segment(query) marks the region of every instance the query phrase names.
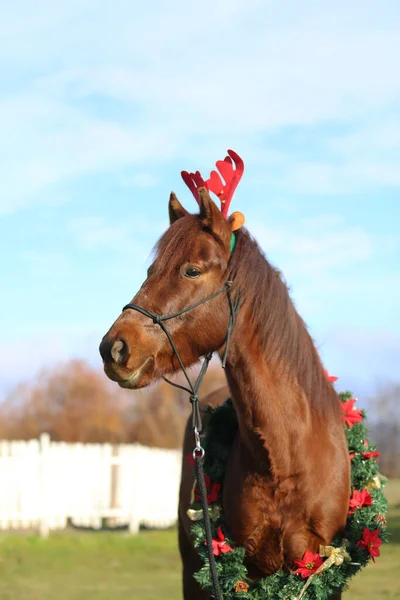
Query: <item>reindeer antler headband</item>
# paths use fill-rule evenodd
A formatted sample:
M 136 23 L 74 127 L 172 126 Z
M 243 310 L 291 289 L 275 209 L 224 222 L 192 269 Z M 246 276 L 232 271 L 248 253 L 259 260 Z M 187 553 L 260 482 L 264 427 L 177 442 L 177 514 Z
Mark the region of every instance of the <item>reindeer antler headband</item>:
M 199 171 L 192 173 L 182 170 L 181 175 L 184 181 L 191 191 L 197 202 L 199 203 L 198 188 L 205 187 L 208 191 L 212 192 L 220 199 L 221 205 L 221 214 L 227 219 L 228 210 L 235 190 L 244 172 L 244 163 L 240 156 L 232 150 L 227 150 L 228 154 L 224 160 L 220 160 L 216 162 L 216 166 L 219 172 L 212 170 L 209 179 L 204 181 Z M 242 216 L 242 221 L 239 227 L 244 223 L 244 216 L 240 213 L 236 213 Z M 236 168 L 233 168 L 233 163 Z

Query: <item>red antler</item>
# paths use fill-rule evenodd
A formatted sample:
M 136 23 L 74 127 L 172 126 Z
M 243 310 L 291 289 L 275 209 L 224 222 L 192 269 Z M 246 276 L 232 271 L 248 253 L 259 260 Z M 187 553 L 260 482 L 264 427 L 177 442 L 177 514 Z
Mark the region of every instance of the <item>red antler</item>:
M 205 187 L 208 189 L 207 183 L 203 179 L 199 171 L 196 171 L 196 173 L 190 173 L 186 171 L 182 171 L 181 174 L 182 178 L 186 184 L 189 188 L 196 200 L 199 204 L 198 189 L 200 187 Z
M 209 180 L 204 181 L 199 171 L 195 173 L 189 173 L 183 170 L 181 174 L 184 181 L 191 191 L 198 203 L 198 187 L 205 187 L 219 197 L 221 204 L 221 211 L 224 217 L 227 217 L 229 206 L 236 188 L 244 172 L 244 164 L 242 159 L 232 150 L 228 150 L 228 154 L 223 161 L 217 161 L 216 166 L 220 173 L 215 170 L 211 171 Z M 225 183 L 221 180 L 221 174 Z M 236 169 L 233 169 L 234 162 Z
M 221 202 L 221 212 L 226 219 L 229 207 L 235 190 L 244 172 L 244 164 L 242 159 L 233 150 L 228 150 L 228 154 L 223 161 L 217 161 L 216 165 L 226 185 L 223 185 L 219 172 L 211 171 L 210 178 L 206 183 L 208 184 L 208 189 L 218 196 Z M 233 162 L 235 164 L 236 170 L 233 169 Z

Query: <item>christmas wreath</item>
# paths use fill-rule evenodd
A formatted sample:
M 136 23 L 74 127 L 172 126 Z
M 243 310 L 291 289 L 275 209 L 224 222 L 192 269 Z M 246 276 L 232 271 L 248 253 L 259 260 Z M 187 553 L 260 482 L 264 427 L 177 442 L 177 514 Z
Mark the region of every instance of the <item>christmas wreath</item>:
M 237 546 L 231 538 L 221 515 L 220 501 L 226 462 L 238 427 L 236 412 L 230 399 L 221 406 L 210 410 L 210 415 L 203 444 L 206 451 L 204 465 L 210 515 L 212 520 L 213 536 L 212 548 L 216 559 L 217 569 L 224 600 L 302 600 L 328 600 L 333 594 L 343 590 L 351 577 L 379 555 L 381 542 L 387 540 L 386 523 L 387 502 L 383 494 L 385 479 L 379 473 L 375 458 L 380 455 L 366 439 L 365 412 L 355 408 L 355 400 L 350 392 L 339 393 L 351 464 L 352 495 L 349 501 L 349 513 L 343 537 L 333 540 L 331 546 L 321 547 L 318 555 L 307 550 L 302 558 L 295 561 L 297 568 L 289 573 L 281 570 L 258 581 L 252 581 L 247 576 L 247 569 L 244 563 L 245 549 Z M 199 502 L 199 490 L 195 489 L 193 506 L 188 510 L 188 515 L 195 523 L 192 528 L 194 544 L 202 558 L 203 566 L 194 576 L 203 589 L 213 592 L 205 541 L 206 537 L 203 518 Z M 333 382 L 338 378 L 328 377 Z

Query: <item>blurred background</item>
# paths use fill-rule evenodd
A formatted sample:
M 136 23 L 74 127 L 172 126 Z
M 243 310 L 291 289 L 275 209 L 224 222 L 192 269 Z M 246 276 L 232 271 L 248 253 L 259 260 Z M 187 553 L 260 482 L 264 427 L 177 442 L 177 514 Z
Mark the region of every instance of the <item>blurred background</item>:
M 400 80 L 397 73 L 400 50 L 400 8 L 397 0 L 338 2 L 250 0 L 205 0 L 200 4 L 156 0 L 150 4 L 124 1 L 16 1 L 3 6 L 0 23 L 0 250 L 1 254 L 0 449 L 0 593 L 3 600 L 136 598 L 140 600 L 181 599 L 175 521 L 182 432 L 188 412 L 187 396 L 163 384 L 142 392 L 126 392 L 111 384 L 103 374 L 98 348 L 102 336 L 144 280 L 155 242 L 168 225 L 167 202 L 172 188 L 188 210 L 196 211 L 195 201 L 179 177 L 181 169 L 199 170 L 206 175 L 231 147 L 245 159 L 245 173 L 232 203 L 232 210 L 240 210 L 271 263 L 282 269 L 299 312 L 306 322 L 329 372 L 338 376 L 337 390 L 352 390 L 359 408 L 367 408 L 371 440 L 379 446 L 381 472 L 392 479 L 387 486 L 392 542 L 382 550 L 382 559 L 358 576 L 345 598 L 400 598 L 400 589 L 392 570 L 400 559 L 400 319 L 398 315 L 400 300 Z M 201 392 L 205 394 L 224 383 L 223 372 L 215 361 Z

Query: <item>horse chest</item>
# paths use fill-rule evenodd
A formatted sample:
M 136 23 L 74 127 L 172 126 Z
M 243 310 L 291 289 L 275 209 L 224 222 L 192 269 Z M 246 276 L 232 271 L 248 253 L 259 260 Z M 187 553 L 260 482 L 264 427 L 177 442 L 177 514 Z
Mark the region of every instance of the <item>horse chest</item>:
M 270 475 L 241 470 L 234 467 L 236 460 L 231 460 L 228 465 L 224 482 L 223 505 L 224 518 L 231 533 L 237 544 L 245 548 L 249 562 L 257 566 L 260 571 L 267 574 L 273 572 L 281 567 L 283 559 L 282 542 L 282 532 L 284 528 L 284 515 L 281 509 L 282 498 L 276 492 Z

